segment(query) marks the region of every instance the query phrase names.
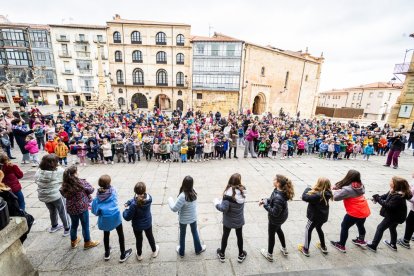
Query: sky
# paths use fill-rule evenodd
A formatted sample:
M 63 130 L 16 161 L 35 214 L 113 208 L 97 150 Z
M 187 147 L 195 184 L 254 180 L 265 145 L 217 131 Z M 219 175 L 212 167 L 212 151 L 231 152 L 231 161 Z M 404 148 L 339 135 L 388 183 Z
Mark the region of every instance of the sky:
M 0 14 L 6 15 L 10 21 L 15 22 L 46 24 L 79 23 L 105 25 L 105 22 L 111 20 L 114 14 L 120 14 L 122 18 L 127 19 L 161 21 L 186 23 L 192 26 L 191 34 L 206 36 L 218 32 L 250 42 L 295 51 L 308 49 L 313 56 L 320 56 L 322 52 L 325 60 L 322 70 L 320 91 L 343 88 L 380 81 L 387 82 L 394 78 L 393 71 L 394 65 L 403 62 L 406 49 L 414 49 L 414 39 L 408 36 L 414 32 L 414 0 L 408 0 L 311 0 L 265 0 L 203 0 L 177 0 L 171 1 L 149 0 L 72 0 L 68 1 L 48 0 L 0 0 Z M 407 53 L 407 60 L 409 60 L 414 50 Z

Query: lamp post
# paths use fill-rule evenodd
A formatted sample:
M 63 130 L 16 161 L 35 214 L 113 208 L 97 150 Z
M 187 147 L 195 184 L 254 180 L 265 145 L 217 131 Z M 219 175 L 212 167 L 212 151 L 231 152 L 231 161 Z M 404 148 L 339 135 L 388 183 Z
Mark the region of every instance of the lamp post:
M 404 60 L 403 64 L 405 64 L 407 53 L 414 50 L 414 48 L 410 49 L 406 49 L 405 51 Z

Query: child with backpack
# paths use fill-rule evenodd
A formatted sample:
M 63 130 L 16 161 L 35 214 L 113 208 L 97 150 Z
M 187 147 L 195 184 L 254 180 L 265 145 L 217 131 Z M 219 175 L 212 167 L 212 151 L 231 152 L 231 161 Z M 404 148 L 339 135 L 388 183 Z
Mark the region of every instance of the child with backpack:
M 241 263 L 245 260 L 247 254 L 243 247 L 243 239 L 242 230 L 245 223 L 244 216 L 245 191 L 245 187 L 241 183 L 241 174 L 236 173 L 231 176 L 227 185 L 224 191 L 222 200 L 215 199 L 214 204 L 217 210 L 223 213 L 223 234 L 221 243 L 221 247 L 217 249 L 217 254 L 220 261 L 225 263 L 225 252 L 227 245 L 227 243 L 231 229 L 235 229 L 237 239 L 237 243 L 239 252 L 238 257 L 238 262 Z
M 92 213 L 98 217 L 98 228 L 104 232 L 104 245 L 105 249 L 104 260 L 109 261 L 111 253 L 111 248 L 109 245 L 110 231 L 116 229 L 118 236 L 121 254 L 119 261 L 121 263 L 126 261 L 132 253 L 132 249 L 125 250 L 125 242 L 122 224 L 122 220 L 118 205 L 118 197 L 115 188 L 111 186 L 111 177 L 108 175 L 102 175 L 98 181 L 99 188 L 95 198 L 92 203 Z
M 123 213 L 123 216 L 126 221 L 132 221 L 132 226 L 133 230 L 136 240 L 136 251 L 137 260 L 139 261 L 143 260 L 142 253 L 143 231 L 144 231 L 150 245 L 152 251 L 151 258 L 157 258 L 159 251 L 159 245 L 156 245 L 152 230 L 152 218 L 151 211 L 152 197 L 146 191 L 146 185 L 142 182 L 138 182 L 133 189 L 135 194 L 133 199 L 127 201 L 125 205 L 126 208 Z
M 269 224 L 268 225 L 268 249 L 261 249 L 261 253 L 269 262 L 273 262 L 273 251 L 275 243 L 275 234 L 277 234 L 281 244 L 280 250 L 284 256 L 288 256 L 288 252 L 286 246 L 285 237 L 281 227 L 288 217 L 288 200 L 292 200 L 294 196 L 294 189 L 291 180 L 284 176 L 278 174 L 275 178 L 273 183 L 274 189 L 270 197 L 259 201 L 259 206 L 263 206 L 266 211 L 267 211 Z
M 317 244 L 317 246 L 324 254 L 328 253 L 325 242 L 324 233 L 322 229 L 323 224 L 327 222 L 329 214 L 329 200 L 332 199 L 331 182 L 326 178 L 319 178 L 317 182 L 313 188 L 307 187 L 302 195 L 302 200 L 308 203 L 307 214 L 308 222 L 306 226 L 305 236 L 305 240 L 304 244 L 300 244 L 298 248 L 301 253 L 308 257 L 310 256 L 309 253 L 311 237 L 313 229 L 316 229 L 319 237 L 320 243 Z
M 382 206 L 379 214 L 384 218 L 380 224 L 378 225 L 373 239 L 371 243 L 367 244 L 367 248 L 375 253 L 385 230 L 389 228 L 391 239 L 382 241 L 393 251 L 397 251 L 397 231 L 396 229 L 398 225 L 405 222 L 407 214 L 407 209 L 406 200 L 410 200 L 413 196 L 408 183 L 404 178 L 394 176 L 390 182 L 390 191 L 382 195 L 375 194 L 372 196 L 374 204 L 375 202 Z
M 202 245 L 200 241 L 198 232 L 197 227 L 197 194 L 193 187 L 194 181 L 191 176 L 186 176 L 183 181 L 176 201 L 174 201 L 172 197 L 168 197 L 168 202 L 170 209 L 174 212 L 178 212 L 179 216 L 179 230 L 180 228 L 179 246 L 177 246 L 176 250 L 180 257 L 183 258 L 185 253 L 185 241 L 186 231 L 187 225 L 190 225 L 191 231 L 192 232 L 196 255 L 200 254 L 206 250 L 206 245 Z

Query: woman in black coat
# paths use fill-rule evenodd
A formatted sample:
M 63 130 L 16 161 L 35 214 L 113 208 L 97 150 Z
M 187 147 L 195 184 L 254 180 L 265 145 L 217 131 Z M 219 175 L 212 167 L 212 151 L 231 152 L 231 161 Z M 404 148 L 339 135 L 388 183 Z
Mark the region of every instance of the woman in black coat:
M 29 129 L 24 125 L 22 120 L 18 119 L 14 119 L 11 123 L 12 123 L 12 131 L 16 141 L 20 149 L 23 156 L 22 162 L 20 163 L 25 164 L 26 164 L 26 160 L 29 164 L 30 162 L 30 158 L 29 153 L 25 148 L 26 141 L 26 137 L 34 131 Z
M 404 223 L 407 213 L 407 209 L 406 200 L 411 199 L 412 195 L 408 181 L 402 178 L 394 176 L 390 182 L 390 191 L 387 193 L 381 196 L 377 194 L 373 195 L 373 201 L 381 205 L 380 215 L 384 217 L 384 218 L 377 228 L 374 238 L 371 243 L 367 245 L 367 248 L 375 252 L 385 230 L 389 229 L 391 237 L 390 241 L 384 239 L 384 243 L 393 250 L 396 251 L 397 233 L 396 229 L 398 225 Z
M 398 168 L 398 159 L 401 152 L 404 149 L 405 145 L 402 141 L 401 138 L 401 134 L 398 134 L 398 135 L 394 137 L 389 139 L 390 144 L 391 142 L 390 150 L 388 154 L 386 164 L 383 166 L 390 167 L 392 161 L 393 165 L 393 168 L 396 169 Z

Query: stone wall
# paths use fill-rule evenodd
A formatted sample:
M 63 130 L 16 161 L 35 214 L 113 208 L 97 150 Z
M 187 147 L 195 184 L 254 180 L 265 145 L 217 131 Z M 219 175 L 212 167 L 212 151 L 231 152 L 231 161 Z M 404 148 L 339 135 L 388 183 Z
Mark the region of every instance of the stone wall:
M 214 112 L 219 111 L 223 114 L 228 114 L 229 110 L 233 109 L 236 112 L 238 109 L 238 98 L 240 93 L 232 91 L 206 91 L 208 90 L 198 91 L 194 90 L 193 93 L 194 109 L 196 110 L 200 109 L 204 112 L 208 112 L 210 111 Z M 197 93 L 201 93 L 203 99 L 197 99 Z

